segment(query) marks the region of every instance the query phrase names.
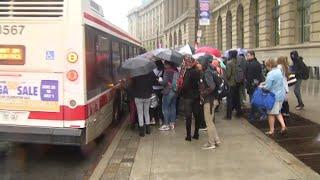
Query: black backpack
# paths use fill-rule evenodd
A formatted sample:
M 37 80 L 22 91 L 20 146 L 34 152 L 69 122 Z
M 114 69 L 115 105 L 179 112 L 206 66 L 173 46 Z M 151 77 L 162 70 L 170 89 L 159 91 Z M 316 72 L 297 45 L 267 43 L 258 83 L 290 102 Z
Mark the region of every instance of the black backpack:
M 302 77 L 303 80 L 305 80 L 309 79 L 309 72 L 310 74 L 309 69 L 303 61 L 301 58 L 301 62 L 303 66 Z
M 216 85 L 216 87 L 214 91 L 215 97 L 219 98 L 217 99 L 221 99 L 225 97 L 226 97 L 229 91 L 229 87 L 227 81 L 220 75 L 218 74 L 220 73 L 214 72 L 212 73 L 214 81 Z

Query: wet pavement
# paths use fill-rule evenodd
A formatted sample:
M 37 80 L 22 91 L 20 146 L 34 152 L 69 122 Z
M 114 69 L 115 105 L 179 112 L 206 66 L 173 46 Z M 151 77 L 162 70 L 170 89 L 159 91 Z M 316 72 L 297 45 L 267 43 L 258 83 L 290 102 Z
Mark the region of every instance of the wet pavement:
M 114 125 L 107 128 L 103 136 L 96 141 L 82 147 L 68 146 L 43 145 L 31 144 L 26 144 L 6 143 L 4 142 L 0 143 L 0 180 L 34 180 L 38 179 L 55 180 L 63 180 L 61 179 L 73 180 L 88 179 L 93 172 L 102 155 L 106 150 L 114 137 L 120 128 L 124 120 L 117 125 Z

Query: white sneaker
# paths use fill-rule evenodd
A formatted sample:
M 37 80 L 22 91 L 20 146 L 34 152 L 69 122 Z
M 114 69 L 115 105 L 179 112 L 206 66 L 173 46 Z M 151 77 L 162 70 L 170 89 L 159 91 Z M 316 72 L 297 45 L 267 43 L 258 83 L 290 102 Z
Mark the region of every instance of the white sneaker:
M 156 123 L 156 122 L 153 118 L 150 122 L 150 125 L 155 125 Z
M 163 125 L 158 129 L 161 131 L 167 131 L 171 129 L 167 126 L 167 125 Z
M 212 145 L 208 143 L 207 143 L 203 146 L 202 147 L 203 150 L 215 149 L 216 148 L 215 145 Z
M 171 123 L 173 124 L 170 124 L 170 129 L 173 130 L 175 129 L 175 124 Z
M 221 142 L 219 138 L 218 137 L 215 141 L 215 145 L 218 146 L 222 143 Z
M 200 128 L 199 131 L 207 131 L 207 128 Z

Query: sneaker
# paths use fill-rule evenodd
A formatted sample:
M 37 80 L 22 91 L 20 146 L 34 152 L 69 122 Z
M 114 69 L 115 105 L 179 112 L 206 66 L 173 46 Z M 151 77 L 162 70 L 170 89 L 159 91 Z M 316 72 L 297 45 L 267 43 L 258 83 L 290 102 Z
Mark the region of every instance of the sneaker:
M 215 149 L 216 148 L 215 145 L 212 145 L 208 143 L 207 143 L 203 146 L 202 147 L 203 150 Z
M 199 131 L 207 131 L 207 128 L 199 128 Z
M 304 105 L 299 105 L 301 106 L 297 106 L 296 109 L 297 110 L 302 110 L 304 107 Z
M 150 122 L 150 125 L 155 125 L 156 123 L 156 122 L 153 118 Z
M 158 129 L 161 131 L 166 131 L 170 130 L 169 126 L 165 125 L 163 125 Z
M 219 138 L 218 137 L 215 141 L 215 145 L 218 146 L 222 143 L 221 142 Z
M 171 123 L 173 124 L 170 124 L 170 129 L 173 130 L 175 129 L 175 124 Z

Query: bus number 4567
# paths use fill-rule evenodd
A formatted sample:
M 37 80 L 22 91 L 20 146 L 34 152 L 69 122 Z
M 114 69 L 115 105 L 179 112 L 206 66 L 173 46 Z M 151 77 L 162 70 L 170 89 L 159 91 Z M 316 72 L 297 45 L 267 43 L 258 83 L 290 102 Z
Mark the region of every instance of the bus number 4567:
M 0 25 L 0 35 L 22 35 L 23 32 L 25 27 L 24 25 Z

